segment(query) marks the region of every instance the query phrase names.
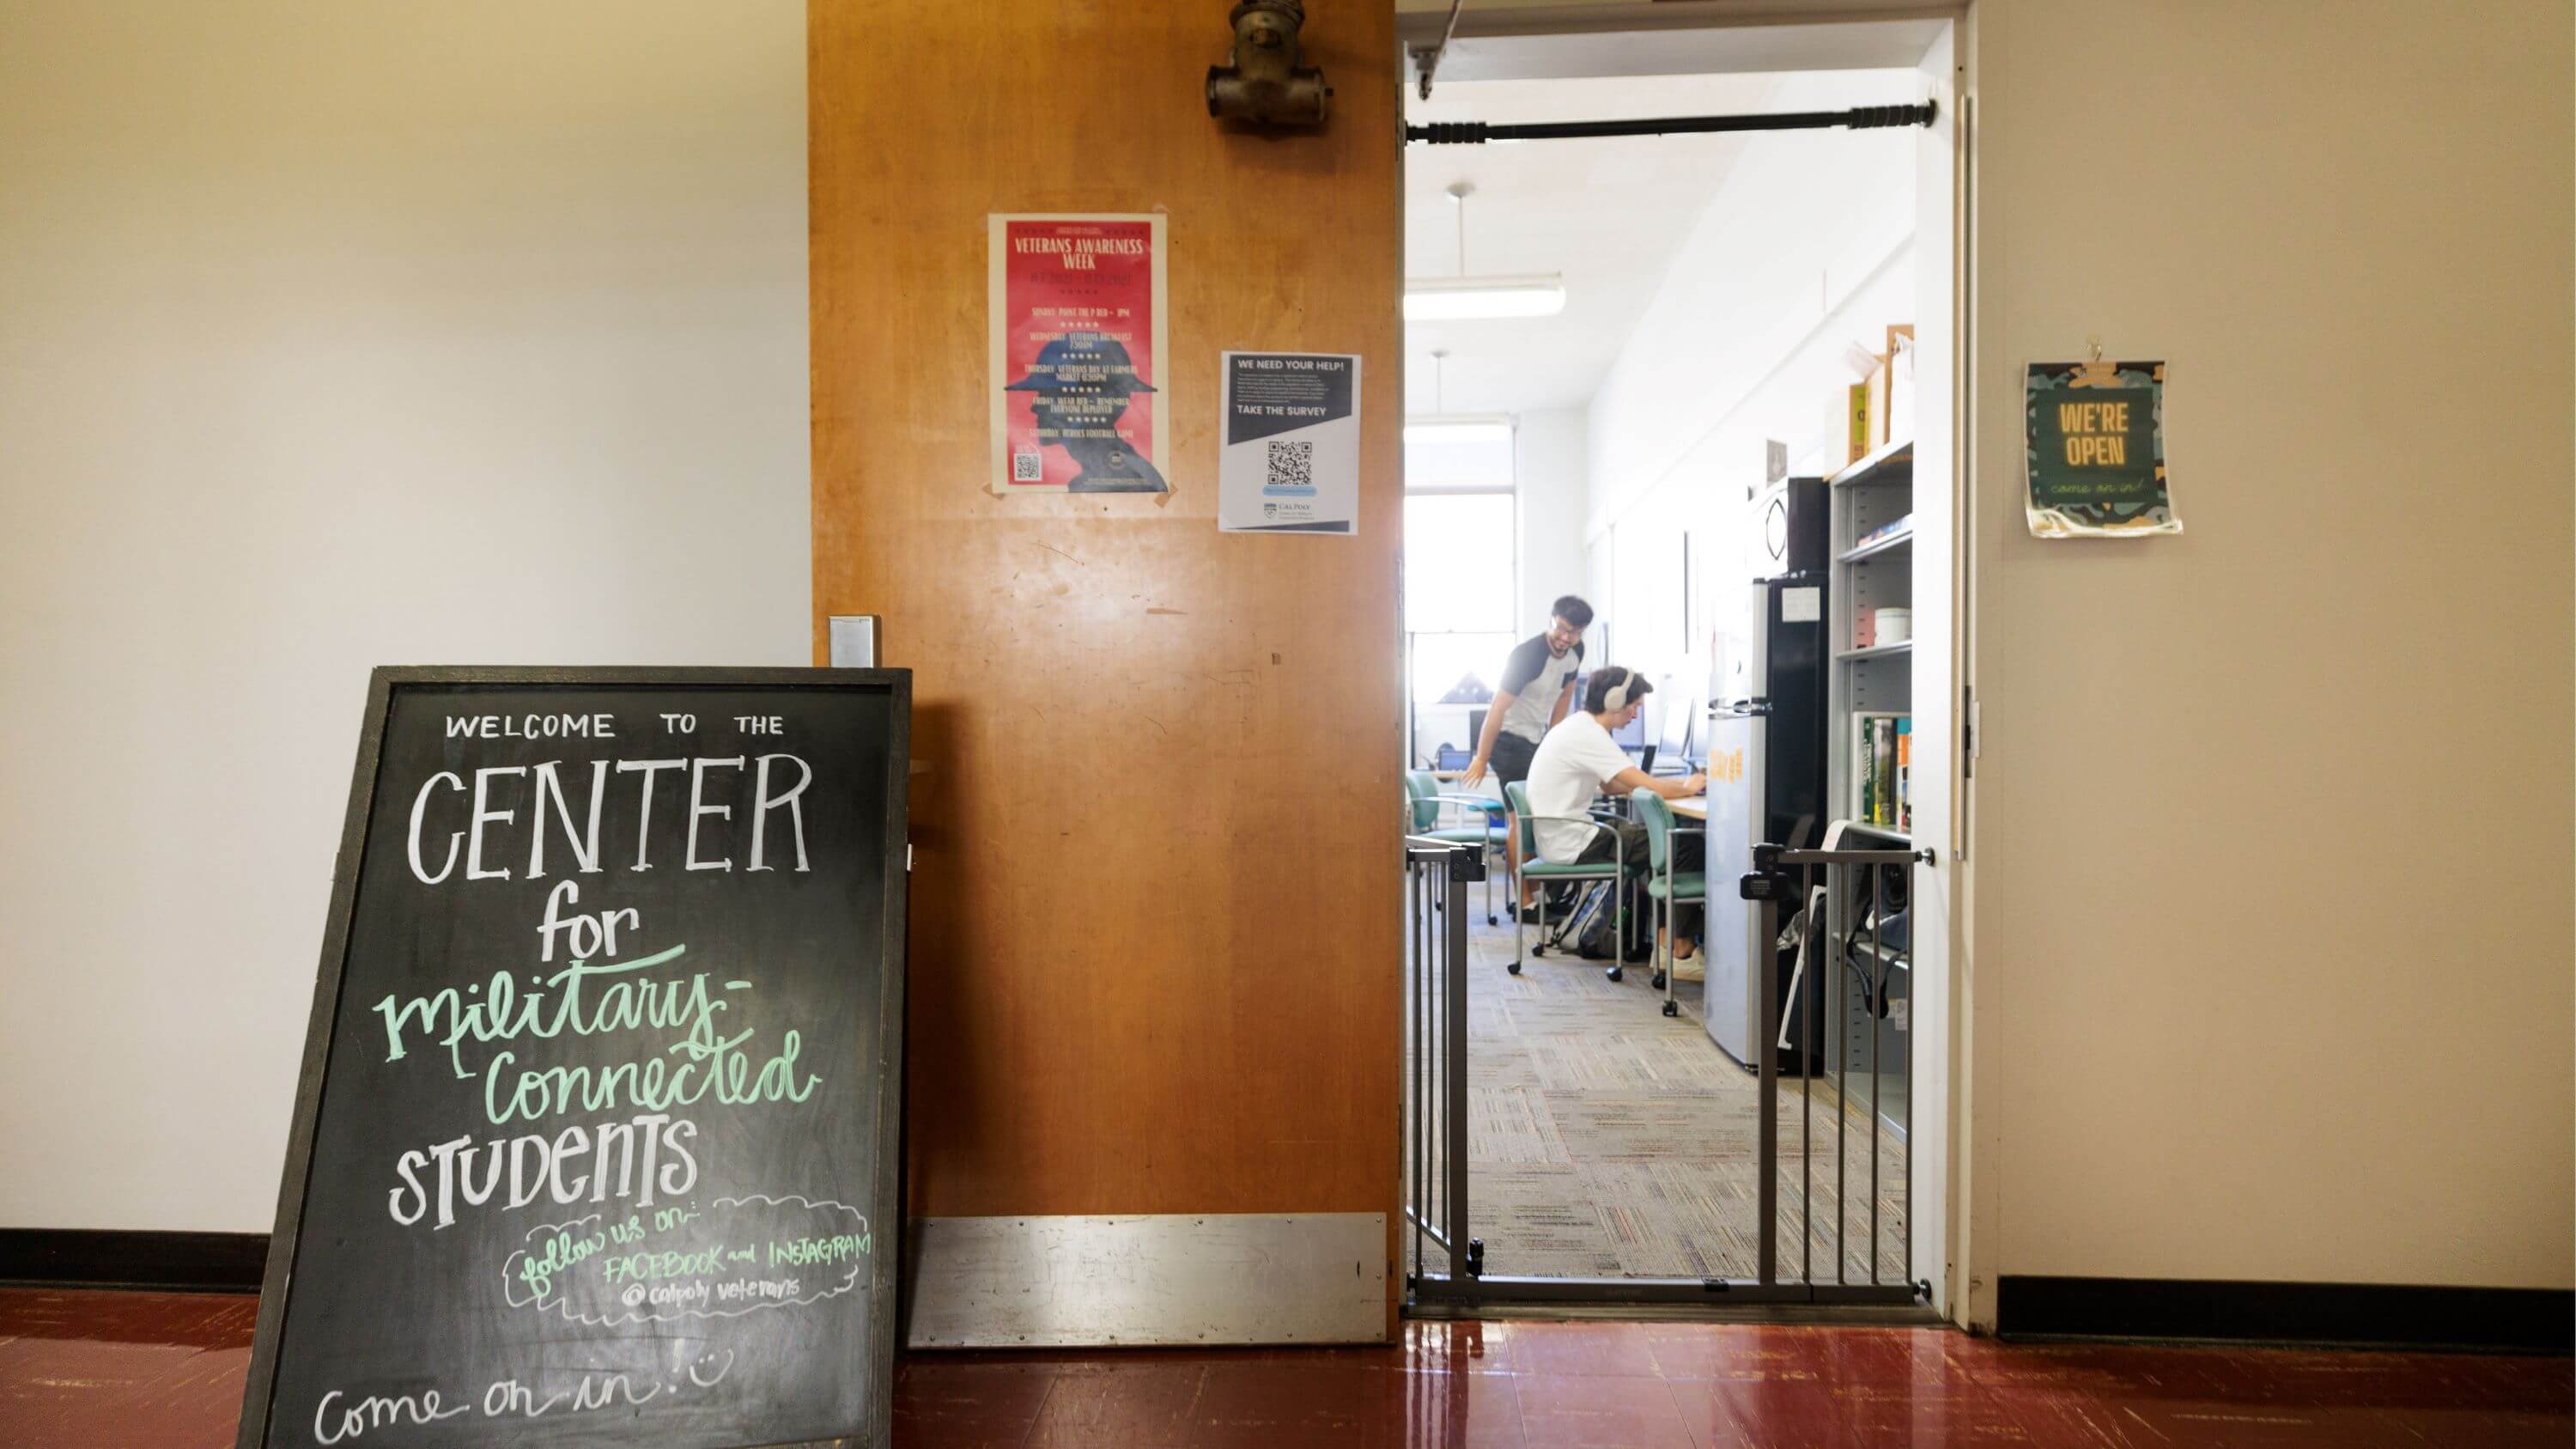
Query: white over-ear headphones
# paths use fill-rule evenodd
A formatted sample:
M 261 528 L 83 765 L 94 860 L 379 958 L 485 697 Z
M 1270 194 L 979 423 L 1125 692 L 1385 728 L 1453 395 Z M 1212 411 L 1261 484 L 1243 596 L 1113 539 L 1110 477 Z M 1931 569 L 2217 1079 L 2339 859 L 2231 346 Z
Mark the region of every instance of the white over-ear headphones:
M 1631 695 L 1638 678 L 1634 670 L 1620 668 L 1616 671 L 1618 680 L 1605 695 L 1604 713 L 1612 713 L 1626 708 L 1630 701 Z

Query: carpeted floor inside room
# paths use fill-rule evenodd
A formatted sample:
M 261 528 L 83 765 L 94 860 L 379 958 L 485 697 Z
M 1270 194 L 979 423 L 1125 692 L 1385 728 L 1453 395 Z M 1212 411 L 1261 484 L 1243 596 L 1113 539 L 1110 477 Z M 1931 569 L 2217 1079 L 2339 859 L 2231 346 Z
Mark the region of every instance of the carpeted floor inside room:
M 1480 894 L 1471 915 L 1468 1027 L 1471 1234 L 1484 1240 L 1487 1275 L 1753 1279 L 1757 1274 L 1758 1082 L 1716 1046 L 1702 1026 L 1699 983 L 1679 984 L 1680 1017 L 1664 1017 L 1647 969 L 1631 966 L 1618 984 L 1606 980 L 1601 963 L 1561 954 L 1525 958 L 1523 974 L 1512 976 L 1513 928 L 1485 925 Z M 1836 1121 L 1837 1097 L 1826 1081 L 1780 1083 L 1781 1163 L 1778 1208 L 1781 1277 L 1836 1281 L 1836 1208 L 1840 1207 L 1843 1281 L 1870 1282 L 1870 1113 L 1859 1103 Z M 1907 1153 L 1902 1138 L 1883 1128 L 1878 1135 L 1878 1281 L 1901 1283 L 1925 1277 L 1904 1262 Z M 1811 1183 L 1815 1207 L 1810 1221 L 1804 1204 Z

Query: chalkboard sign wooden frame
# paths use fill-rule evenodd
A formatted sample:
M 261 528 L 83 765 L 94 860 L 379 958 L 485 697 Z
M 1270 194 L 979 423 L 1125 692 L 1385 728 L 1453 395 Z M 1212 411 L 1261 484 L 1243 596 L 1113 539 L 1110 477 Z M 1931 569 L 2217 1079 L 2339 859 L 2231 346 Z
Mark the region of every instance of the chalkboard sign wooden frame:
M 891 703 L 884 789 L 882 938 L 876 943 L 884 976 L 875 1028 L 877 1114 L 869 1223 L 882 1240 L 869 1259 L 871 1362 L 852 1367 L 869 1375 L 873 1416 L 863 1435 L 765 1442 L 733 1449 L 889 1449 L 898 1293 L 906 929 L 910 671 L 883 669 L 671 667 L 386 667 L 373 670 L 332 890 L 274 1228 L 270 1243 L 236 1449 L 260 1449 L 268 1440 L 285 1323 L 334 1034 L 343 1006 L 342 987 L 388 727 L 397 694 L 410 686 L 573 687 L 881 691 Z

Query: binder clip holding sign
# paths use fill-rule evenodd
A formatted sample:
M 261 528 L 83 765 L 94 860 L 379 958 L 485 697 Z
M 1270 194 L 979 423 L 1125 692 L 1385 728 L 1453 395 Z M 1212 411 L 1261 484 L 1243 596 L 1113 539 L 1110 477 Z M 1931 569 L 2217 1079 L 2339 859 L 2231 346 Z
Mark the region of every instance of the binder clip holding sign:
M 2085 363 L 2030 363 L 2026 383 L 2027 518 L 2034 537 L 2125 537 L 2181 533 L 2168 489 L 2162 427 L 2162 399 L 2167 365 L 2160 361 L 2105 361 L 2098 338 L 2094 338 Z

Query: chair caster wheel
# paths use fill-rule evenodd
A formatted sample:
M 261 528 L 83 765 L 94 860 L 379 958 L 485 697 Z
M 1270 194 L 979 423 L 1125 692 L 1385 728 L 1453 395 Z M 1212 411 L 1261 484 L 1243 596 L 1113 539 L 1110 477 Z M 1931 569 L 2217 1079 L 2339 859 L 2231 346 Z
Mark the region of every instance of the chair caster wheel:
M 1650 985 L 1654 990 L 1661 991 L 1665 989 L 1667 984 L 1665 973 L 1657 970 L 1650 979 Z
M 1623 980 L 1624 976 L 1623 970 L 1620 966 L 1614 965 L 1606 969 L 1605 975 L 1608 980 L 1615 983 Z
M 1667 1017 L 1677 1018 L 1679 1013 L 1677 1002 L 1668 999 L 1662 1005 L 1662 1014 Z
M 1507 964 L 1506 970 L 1510 974 L 1517 975 L 1521 974 L 1522 968 L 1522 964 L 1517 960 Z
M 1489 927 L 1498 926 L 1499 920 L 1497 915 L 1489 913 L 1486 919 Z
M 1542 946 L 1533 947 L 1531 952 L 1532 956 L 1542 958 L 1547 954 L 1546 948 Z

